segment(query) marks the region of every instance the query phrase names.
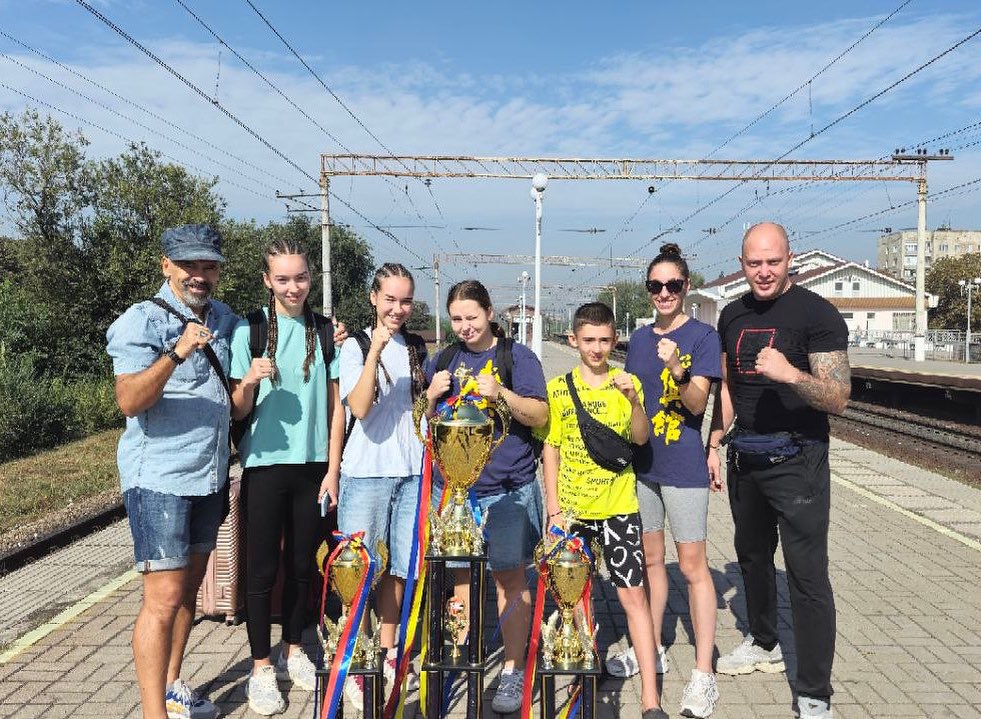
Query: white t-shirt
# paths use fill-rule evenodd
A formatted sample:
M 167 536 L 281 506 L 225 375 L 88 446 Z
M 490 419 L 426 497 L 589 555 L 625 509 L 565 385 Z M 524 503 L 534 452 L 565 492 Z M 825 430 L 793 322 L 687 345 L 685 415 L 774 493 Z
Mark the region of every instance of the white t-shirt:
M 423 448 L 413 428 L 411 386 L 408 350 L 403 335 L 397 334 L 386 344 L 380 356 L 391 380 L 389 384 L 380 366 L 377 371 L 378 400 L 363 419 L 356 421 L 344 450 L 341 468 L 342 474 L 349 477 L 402 477 L 420 474 Z M 364 368 L 364 358 L 356 339 L 350 337 L 343 344 L 340 353 L 340 392 L 343 404 L 347 407 L 347 397 L 357 383 Z M 365 329 L 370 338 L 372 329 Z

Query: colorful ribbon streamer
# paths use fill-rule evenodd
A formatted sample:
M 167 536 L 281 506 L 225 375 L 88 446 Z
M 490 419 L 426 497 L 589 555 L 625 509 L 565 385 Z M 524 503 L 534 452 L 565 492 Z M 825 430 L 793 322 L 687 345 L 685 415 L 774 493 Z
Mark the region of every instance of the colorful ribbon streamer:
M 531 704 L 537 668 L 537 660 L 545 602 L 545 578 L 548 572 L 548 562 L 553 556 L 566 547 L 573 551 L 581 551 L 592 565 L 594 561 L 592 553 L 580 536 L 566 532 L 553 525 L 549 532 L 558 539 L 550 550 L 541 560 L 538 566 L 539 578 L 531 624 L 531 632 L 524 673 L 524 685 L 521 709 L 519 715 L 522 719 L 531 719 Z M 592 570 L 586 580 L 582 593 L 577 601 L 583 605 L 584 619 L 589 629 L 593 627 L 590 605 L 592 574 Z
M 367 549 L 362 542 L 364 535 L 363 530 L 348 536 L 336 531 L 332 535 L 340 540 L 325 564 L 325 577 L 321 608 L 321 616 L 323 618 L 330 567 L 343 549 L 349 545 L 356 551 L 360 551 L 362 559 L 367 566 L 357 589 L 351 611 L 338 642 L 338 647 L 332 659 L 325 699 L 321 713 L 321 719 L 333 719 L 336 715 L 342 699 L 343 688 L 355 648 L 370 589 L 372 585 L 377 567 L 377 560 Z

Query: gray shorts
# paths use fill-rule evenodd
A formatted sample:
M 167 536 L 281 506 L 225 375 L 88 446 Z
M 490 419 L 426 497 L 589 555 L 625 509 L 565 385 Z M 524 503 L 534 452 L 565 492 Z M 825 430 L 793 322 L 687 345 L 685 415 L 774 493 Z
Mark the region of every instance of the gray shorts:
M 664 531 L 666 514 L 673 538 L 676 543 L 684 543 L 705 541 L 707 533 L 707 521 L 709 488 L 681 488 L 637 481 L 637 489 L 643 532 Z

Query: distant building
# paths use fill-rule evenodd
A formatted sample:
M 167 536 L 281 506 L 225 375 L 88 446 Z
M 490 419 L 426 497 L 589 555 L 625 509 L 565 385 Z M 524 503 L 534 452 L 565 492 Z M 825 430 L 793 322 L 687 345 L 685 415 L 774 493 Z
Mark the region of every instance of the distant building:
M 905 229 L 883 235 L 877 241 L 877 262 L 879 270 L 900 279 L 915 281 L 917 250 L 917 229 Z M 926 233 L 925 254 L 925 268 L 928 272 L 934 260 L 944 257 L 956 257 L 964 254 L 981 252 L 981 230 L 957 230 L 942 226 Z
M 795 255 L 792 262 L 792 281 L 828 299 L 840 312 L 855 340 L 859 340 L 873 333 L 885 331 L 912 330 L 915 316 L 915 286 L 856 262 L 848 261 L 821 250 L 812 250 Z M 695 317 L 714 326 L 723 307 L 749 291 L 749 285 L 739 271 L 718 278 L 689 293 L 685 301 L 686 312 Z M 937 296 L 927 294 L 927 304 L 930 308 L 936 306 Z
M 531 345 L 532 335 L 532 326 L 534 314 L 534 307 L 530 305 L 526 304 L 524 308 L 524 317 L 522 314 L 520 305 L 512 305 L 507 308 L 501 318 L 503 326 L 508 335 L 512 337 L 519 343 L 527 345 Z M 523 331 L 524 339 L 522 339 L 522 329 Z

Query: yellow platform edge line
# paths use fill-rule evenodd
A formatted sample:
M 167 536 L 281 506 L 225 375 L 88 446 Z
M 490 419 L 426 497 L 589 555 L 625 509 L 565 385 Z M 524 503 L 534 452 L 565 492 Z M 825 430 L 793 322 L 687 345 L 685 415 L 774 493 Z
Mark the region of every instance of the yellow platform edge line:
M 903 507 L 894 502 L 848 480 L 832 473 L 832 481 L 870 500 L 899 513 L 910 519 L 934 530 L 945 536 L 981 552 L 981 542 Z
M 5 664 L 44 638 L 57 629 L 63 626 L 85 611 L 101 601 L 115 591 L 139 576 L 139 573 L 132 569 L 113 579 L 75 604 L 67 608 L 43 624 L 18 639 L 0 655 L 0 664 Z

